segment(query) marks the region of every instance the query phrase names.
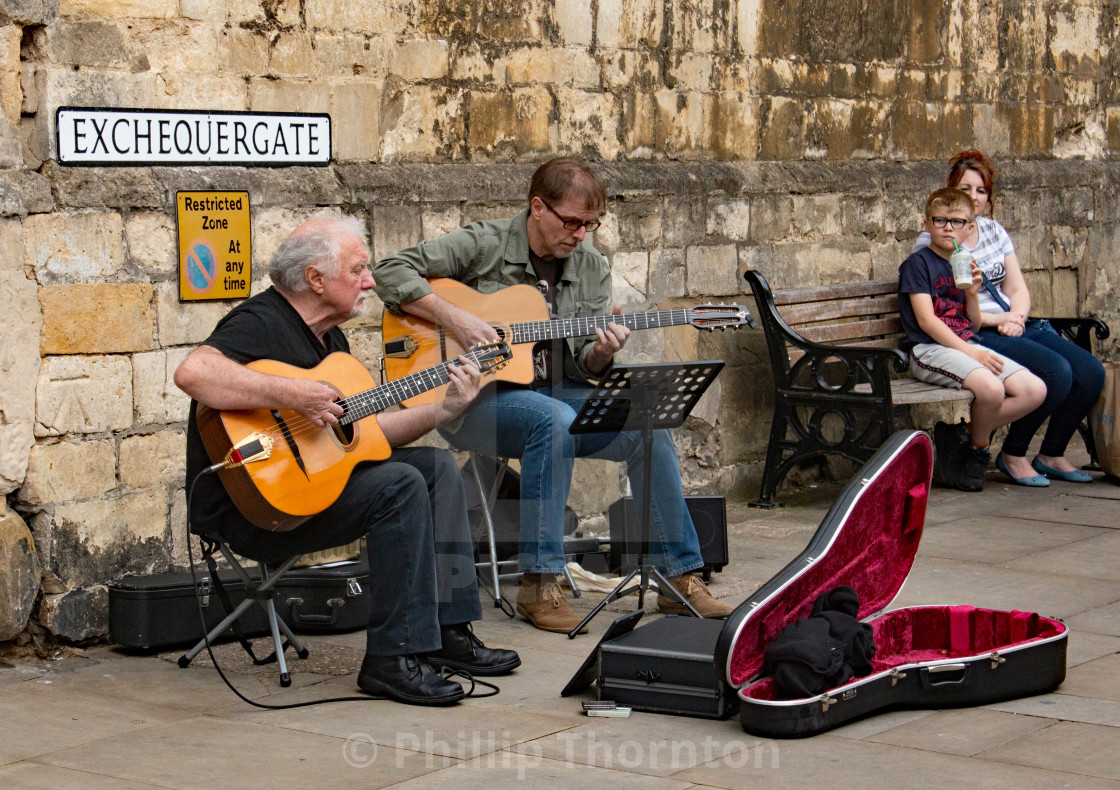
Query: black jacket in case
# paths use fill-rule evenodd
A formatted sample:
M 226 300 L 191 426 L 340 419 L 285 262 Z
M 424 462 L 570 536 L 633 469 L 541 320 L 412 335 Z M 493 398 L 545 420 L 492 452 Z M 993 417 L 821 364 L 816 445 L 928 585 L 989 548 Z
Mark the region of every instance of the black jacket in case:
M 109 621 L 110 639 L 120 646 L 132 648 L 159 648 L 192 643 L 202 638 L 192 576 L 189 570 L 149 575 L 128 576 L 109 584 Z M 276 611 L 295 631 L 310 632 L 355 630 L 366 626 L 369 615 L 369 603 L 366 593 L 370 571 L 363 554 L 362 560 L 328 565 L 291 569 L 275 586 Z M 217 626 L 227 613 L 208 570 L 204 567 L 196 571 L 207 629 Z M 269 630 L 264 611 L 260 606 L 252 606 L 240 617 L 239 624 L 245 637 L 266 634 Z M 245 597 L 244 582 L 231 570 L 222 569 L 218 572 L 232 604 L 236 607 Z
M 922 532 L 932 472 L 932 446 L 927 433 L 906 430 L 892 435 L 848 484 L 821 523 L 806 549 L 722 622 L 666 617 L 601 645 L 599 696 L 640 709 L 718 717 L 734 708 L 723 701 L 735 694 L 743 730 L 763 737 L 800 737 L 821 733 L 854 719 L 893 707 L 938 708 L 981 704 L 1051 691 L 1064 681 L 1068 632 L 1061 622 L 1032 613 L 986 609 L 967 605 L 918 606 L 885 611 L 900 590 L 914 562 Z M 854 589 L 859 599 L 858 617 L 872 628 L 876 650 L 870 673 L 808 698 L 779 699 L 772 678 L 762 675 L 764 649 L 788 626 L 809 615 L 819 594 L 845 585 Z M 633 674 L 644 669 L 657 684 L 673 678 L 665 687 L 648 683 L 634 691 Z M 703 698 L 711 703 L 700 712 L 692 702 L 707 679 Z M 712 659 L 712 673 L 700 671 L 706 650 Z M 630 654 L 626 661 L 607 660 L 612 652 Z

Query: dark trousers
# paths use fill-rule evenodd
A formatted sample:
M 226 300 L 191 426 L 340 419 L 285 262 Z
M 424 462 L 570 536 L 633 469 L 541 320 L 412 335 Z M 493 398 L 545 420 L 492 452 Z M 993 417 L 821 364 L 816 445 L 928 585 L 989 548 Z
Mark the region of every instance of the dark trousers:
M 1011 424 L 1002 449 L 1010 456 L 1025 456 L 1032 438 L 1044 421 L 1050 419 L 1040 450 L 1043 455 L 1057 457 L 1064 455 L 1067 446 L 1078 426 L 1098 399 L 1104 383 L 1104 369 L 1102 363 L 1084 349 L 1054 333 L 1035 328 L 1027 328 L 1021 337 L 1007 337 L 991 329 L 980 330 L 977 340 L 984 346 L 1019 363 L 1044 381 L 1048 393 L 1039 408 Z
M 336 503 L 290 532 L 269 532 L 245 523 L 221 530 L 236 553 L 251 559 L 273 559 L 344 545 L 365 535 L 370 563 L 370 618 L 367 629 L 367 653 L 378 655 L 400 655 L 436 651 L 440 646 L 439 626 L 467 622 L 481 618 L 471 539 L 460 472 L 448 452 L 426 447 L 396 449 L 387 461 L 357 467 Z

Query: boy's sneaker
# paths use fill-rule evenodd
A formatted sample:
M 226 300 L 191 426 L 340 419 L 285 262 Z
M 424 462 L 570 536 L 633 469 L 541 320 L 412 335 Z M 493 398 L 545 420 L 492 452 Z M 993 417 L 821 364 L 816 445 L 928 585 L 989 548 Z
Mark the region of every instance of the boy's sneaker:
M 978 492 L 984 489 L 986 472 L 990 459 L 989 447 L 981 448 L 969 446 L 964 460 L 964 464 L 956 485 L 961 491 Z
M 933 442 L 935 451 L 933 477 L 936 484 L 946 487 L 955 488 L 959 487 L 959 479 L 963 471 L 966 455 L 971 445 L 971 439 L 963 422 L 953 425 L 938 421 L 933 430 Z

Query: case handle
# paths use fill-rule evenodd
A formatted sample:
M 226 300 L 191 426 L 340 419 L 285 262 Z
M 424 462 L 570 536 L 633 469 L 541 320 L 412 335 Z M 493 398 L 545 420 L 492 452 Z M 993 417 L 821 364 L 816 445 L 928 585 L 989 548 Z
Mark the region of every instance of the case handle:
M 921 667 L 920 677 L 923 686 L 927 688 L 934 688 L 942 686 L 950 686 L 961 685 L 967 682 L 970 664 L 962 663 L 954 663 L 950 664 L 941 664 L 928 667 Z
M 343 598 L 332 598 L 327 601 L 327 605 L 330 609 L 330 614 L 301 614 L 298 608 L 304 604 L 303 598 L 294 597 L 287 600 L 292 620 L 297 624 L 317 626 L 334 626 L 339 619 L 342 609 L 346 604 Z

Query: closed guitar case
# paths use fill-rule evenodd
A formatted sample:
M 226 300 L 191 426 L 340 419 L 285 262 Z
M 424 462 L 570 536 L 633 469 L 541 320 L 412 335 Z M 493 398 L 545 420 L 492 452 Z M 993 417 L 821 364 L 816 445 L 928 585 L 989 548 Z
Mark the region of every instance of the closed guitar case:
M 932 447 L 927 433 L 898 432 L 869 460 L 839 496 L 803 552 L 734 611 L 721 630 L 715 649 L 715 663 L 727 685 L 737 690 L 741 725 L 746 732 L 765 737 L 804 737 L 824 732 L 854 719 L 891 708 L 943 708 L 977 705 L 1051 691 L 1064 681 L 1068 632 L 1062 622 L 1033 613 L 987 609 L 962 603 L 888 609 L 912 567 L 922 533 L 932 470 Z M 876 648 L 871 673 L 809 698 L 780 699 L 772 678 L 761 674 L 765 647 L 789 625 L 810 614 L 817 595 L 842 585 L 852 586 L 860 598 L 859 618 L 872 626 Z
M 147 575 L 129 575 L 109 584 L 109 628 L 111 641 L 123 647 L 150 649 L 192 644 L 201 638 L 195 586 L 189 570 Z M 297 632 L 337 632 L 366 627 L 369 613 L 368 587 L 369 570 L 363 554 L 361 560 L 291 570 L 275 585 L 274 598 L 278 614 Z M 197 569 L 198 589 L 201 594 L 207 630 L 217 625 L 228 613 L 205 566 Z M 263 607 L 254 605 L 247 610 L 238 621 L 244 636 L 258 636 L 270 632 Z M 245 585 L 231 569 L 220 569 L 220 577 L 233 607 L 245 599 Z M 225 636 L 234 636 L 231 628 Z

